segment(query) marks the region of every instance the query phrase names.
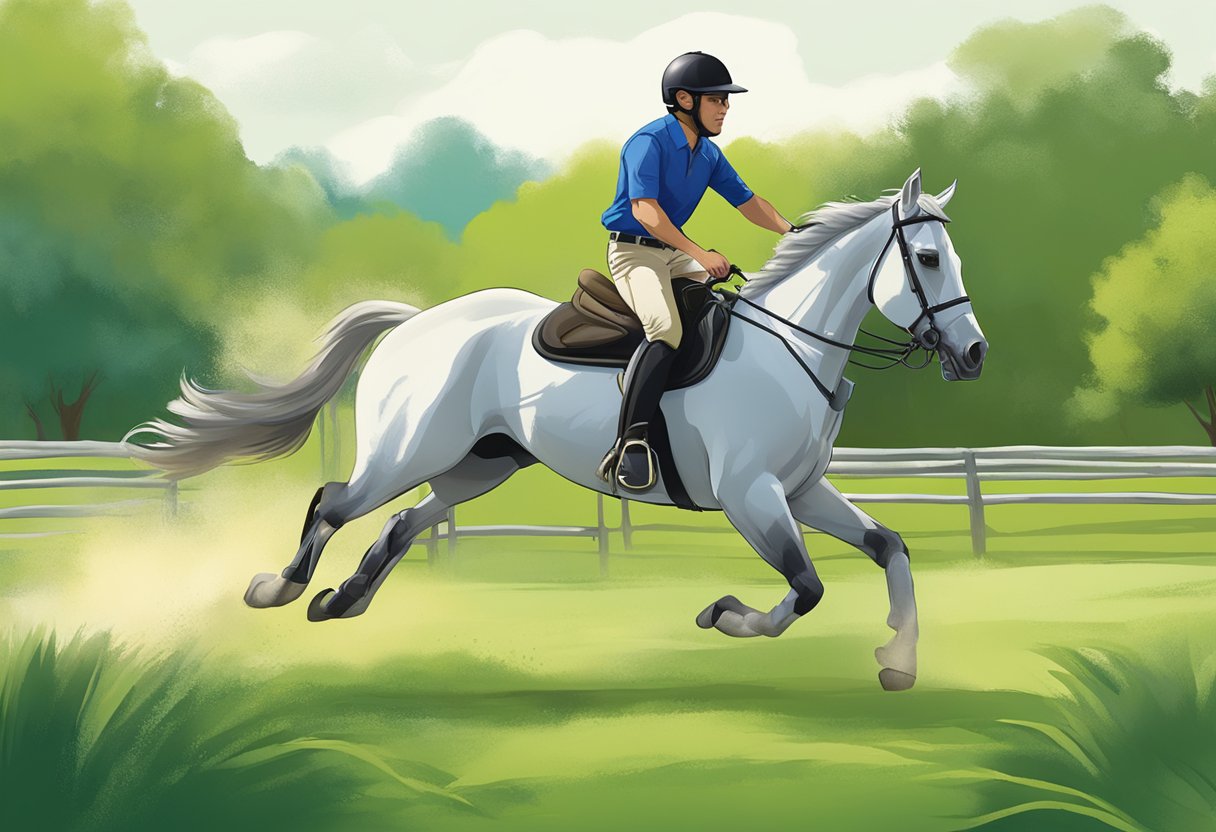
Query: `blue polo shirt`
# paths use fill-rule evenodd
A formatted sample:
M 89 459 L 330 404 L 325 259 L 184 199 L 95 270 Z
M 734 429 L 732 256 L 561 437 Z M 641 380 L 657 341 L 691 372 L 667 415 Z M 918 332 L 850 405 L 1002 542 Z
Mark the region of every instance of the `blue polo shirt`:
M 650 234 L 633 217 L 630 199 L 654 198 L 676 227 L 680 229 L 692 214 L 707 188 L 711 188 L 736 208 L 753 197 L 753 193 L 740 178 L 718 147 L 707 137 L 699 138 L 695 151 L 689 147 L 685 132 L 674 115 L 669 114 L 644 126 L 626 141 L 622 149 L 616 194 L 612 203 L 601 217 L 605 229 L 645 236 Z

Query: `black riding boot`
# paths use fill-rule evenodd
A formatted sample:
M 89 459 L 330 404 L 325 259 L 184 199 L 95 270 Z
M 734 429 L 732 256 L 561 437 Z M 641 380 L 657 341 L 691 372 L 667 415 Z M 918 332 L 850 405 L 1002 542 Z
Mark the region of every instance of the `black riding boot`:
M 598 471 L 600 478 L 610 482 L 614 476 L 616 485 L 634 491 L 646 491 L 657 482 L 657 464 L 647 441 L 647 428 L 658 407 L 677 351 L 662 340 L 643 342 L 637 349 L 625 373 L 622 402 L 618 425 L 618 440 L 602 461 Z

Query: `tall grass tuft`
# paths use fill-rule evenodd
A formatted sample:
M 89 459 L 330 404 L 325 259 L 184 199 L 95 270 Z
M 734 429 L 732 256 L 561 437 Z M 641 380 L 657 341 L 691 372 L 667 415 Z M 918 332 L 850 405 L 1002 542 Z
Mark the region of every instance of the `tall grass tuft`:
M 107 634 L 74 637 L 63 645 L 52 635 L 38 633 L 0 645 L 0 828 L 97 832 L 149 830 L 233 830 L 377 828 L 407 800 L 432 799 L 468 806 L 467 801 L 438 784 L 402 776 L 372 750 L 331 737 L 301 736 L 297 728 L 307 722 L 308 703 L 296 703 L 257 684 L 215 675 L 186 653 L 147 658 L 115 645 Z
M 1051 672 L 1063 685 L 1067 695 L 1049 702 L 1049 718 L 1039 721 L 1004 719 L 998 732 L 1004 741 L 980 767 L 944 775 L 977 782 L 986 813 L 969 821 L 962 829 L 1015 830 L 1098 830 L 1106 828 L 1132 832 L 1192 832 L 1216 830 L 1216 696 L 1212 660 L 1196 670 L 1187 650 L 1177 646 L 1157 651 L 1150 657 L 1135 657 L 1112 650 L 1056 648 L 1043 653 L 1059 667 Z

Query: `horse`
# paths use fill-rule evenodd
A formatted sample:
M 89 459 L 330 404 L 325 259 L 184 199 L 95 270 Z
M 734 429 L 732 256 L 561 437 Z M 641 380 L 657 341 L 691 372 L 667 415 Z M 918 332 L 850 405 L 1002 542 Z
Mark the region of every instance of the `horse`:
M 852 504 L 824 476 L 853 384 L 842 376 L 863 318 L 872 307 L 912 337 L 901 349 L 876 350 L 903 362 L 916 347 L 939 357 L 943 379 L 978 379 L 988 347 L 963 287 L 960 261 L 946 232 L 945 208 L 958 182 L 936 196 L 922 192 L 919 168 L 901 187 L 870 201 L 828 202 L 800 218 L 805 223 L 781 238 L 771 259 L 739 288 L 719 360 L 707 377 L 690 387 L 665 392 L 661 403 L 675 460 L 688 494 L 698 507 L 722 511 L 750 546 L 789 583 L 789 591 L 766 612 L 728 595 L 709 604 L 695 617 L 696 625 L 734 637 L 779 636 L 818 605 L 825 591 L 806 549 L 800 523 L 847 541 L 884 570 L 889 595 L 891 639 L 875 650 L 882 688 L 901 691 L 915 684 L 918 619 L 908 549 L 901 537 Z M 614 441 L 619 398 L 615 368 L 576 366 L 550 361 L 531 346 L 530 335 L 557 302 L 519 289 L 491 287 L 422 310 L 392 301 L 365 301 L 350 306 L 329 323 L 320 351 L 298 378 L 283 384 L 253 377 L 255 392 L 208 390 L 182 375 L 180 396 L 166 406 L 183 424 L 156 419 L 138 424 L 123 437 L 133 455 L 175 477 L 193 475 L 235 459 L 258 461 L 288 454 L 302 446 L 321 407 L 339 391 L 366 350 L 382 335 L 358 376 L 355 399 L 357 456 L 349 481 L 324 483 L 311 500 L 296 556 L 282 572 L 255 574 L 243 598 L 253 608 L 287 605 L 304 594 L 327 540 L 345 524 L 426 483 L 431 490 L 419 503 L 392 516 L 346 582 L 315 594 L 306 613 L 314 621 L 359 616 L 418 534 L 442 520 L 450 508 L 488 492 L 537 461 L 581 487 L 611 495 L 613 488 L 595 474 L 602 452 Z M 673 504 L 662 483 L 629 499 Z M 156 442 L 131 441 L 147 432 Z

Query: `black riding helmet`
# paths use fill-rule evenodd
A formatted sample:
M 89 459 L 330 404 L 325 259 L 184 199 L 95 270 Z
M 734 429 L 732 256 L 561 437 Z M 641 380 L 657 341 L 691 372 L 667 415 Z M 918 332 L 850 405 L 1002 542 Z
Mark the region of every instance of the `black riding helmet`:
M 670 110 L 690 113 L 701 137 L 708 137 L 714 135 L 706 130 L 699 117 L 699 107 L 702 93 L 742 93 L 748 90 L 734 84 L 726 66 L 714 56 L 697 51 L 683 54 L 674 59 L 664 71 L 661 83 L 663 100 Z M 682 88 L 694 96 L 692 111 L 682 110 L 676 100 L 676 92 Z

